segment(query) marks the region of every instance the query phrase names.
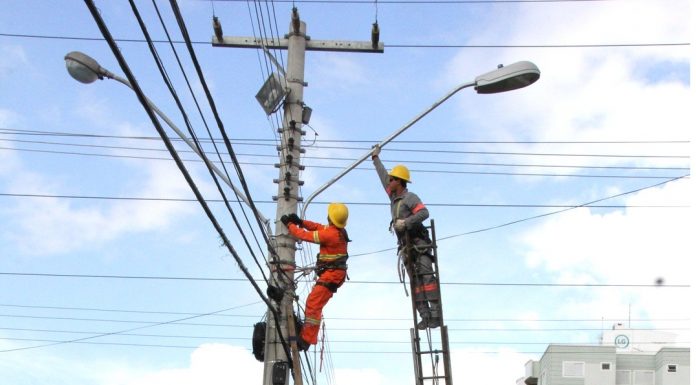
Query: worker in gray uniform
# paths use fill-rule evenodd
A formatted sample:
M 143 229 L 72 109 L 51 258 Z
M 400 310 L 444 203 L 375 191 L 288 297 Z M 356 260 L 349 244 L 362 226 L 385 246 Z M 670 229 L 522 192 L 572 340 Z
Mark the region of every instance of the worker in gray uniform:
M 379 145 L 374 145 L 371 157 L 381 183 L 385 190 L 391 202 L 391 219 L 390 228 L 396 233 L 398 244 L 399 254 L 403 259 L 411 280 L 416 308 L 421 317 L 421 321 L 417 325 L 418 329 L 438 328 L 441 324 L 440 297 L 438 291 L 438 284 L 433 268 L 432 242 L 428 231 L 422 223 L 430 216 L 428 210 L 417 195 L 407 190 L 407 184 L 411 182 L 409 169 L 403 165 L 396 165 L 388 172 L 379 158 L 380 150 Z

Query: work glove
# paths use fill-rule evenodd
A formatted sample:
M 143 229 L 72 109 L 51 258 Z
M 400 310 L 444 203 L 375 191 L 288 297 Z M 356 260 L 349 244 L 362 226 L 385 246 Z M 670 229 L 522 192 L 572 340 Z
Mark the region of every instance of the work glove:
M 405 230 L 406 228 L 406 224 L 404 219 L 397 219 L 394 224 L 394 228 L 397 232 L 401 232 Z
M 280 221 L 286 226 L 291 222 L 289 216 L 287 215 L 283 215 L 282 217 L 281 215 Z
M 302 227 L 303 223 L 302 219 L 295 213 L 292 213 L 288 215 L 288 221 Z
M 373 158 L 378 157 L 381 151 L 381 146 L 380 148 L 379 144 L 375 144 L 372 148 L 373 149 L 372 152 L 371 157 Z

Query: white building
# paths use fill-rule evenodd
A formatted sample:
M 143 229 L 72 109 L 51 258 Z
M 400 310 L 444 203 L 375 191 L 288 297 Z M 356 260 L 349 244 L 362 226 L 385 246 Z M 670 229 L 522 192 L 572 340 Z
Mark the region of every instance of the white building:
M 643 330 L 625 329 L 619 324 L 609 331 L 604 331 L 600 345 L 567 345 L 555 344 L 549 345 L 539 361 L 529 361 L 525 366 L 525 377 L 518 379 L 517 385 L 690 385 L 690 348 L 675 346 L 674 334 Z

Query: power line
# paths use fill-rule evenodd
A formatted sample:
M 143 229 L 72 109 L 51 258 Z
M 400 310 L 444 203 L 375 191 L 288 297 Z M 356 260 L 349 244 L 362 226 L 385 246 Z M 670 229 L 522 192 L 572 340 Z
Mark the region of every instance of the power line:
M 141 329 L 167 325 L 186 326 L 220 327 L 229 328 L 243 328 L 241 329 L 253 328 L 253 325 L 249 324 L 244 325 L 223 323 L 203 323 L 181 322 L 190 319 L 211 315 L 218 312 L 201 315 L 161 322 L 138 320 L 131 320 L 104 318 L 91 318 L 69 317 L 28 315 L 6 314 L 0 314 L 0 317 L 26 319 L 57 320 L 66 321 L 97 322 L 135 324 L 144 324 L 146 325 L 116 332 L 110 332 L 98 334 L 84 339 L 77 339 L 76 342 L 83 340 L 130 332 Z M 514 332 L 543 333 L 550 332 L 607 331 L 607 328 L 595 327 L 549 327 L 537 328 L 533 327 L 521 328 L 510 327 L 506 328 L 496 327 L 447 327 L 450 331 L 473 332 L 489 331 L 496 332 Z M 335 331 L 401 331 L 408 330 L 413 324 L 405 321 L 403 327 L 397 327 L 393 326 L 387 327 L 332 327 L 331 329 Z M 628 330 L 637 331 L 687 331 L 692 330 L 688 327 L 662 327 L 658 328 L 650 327 L 632 328 Z M 224 309 L 217 312 L 226 311 L 230 309 Z
M 165 311 L 102 308 L 84 307 L 51 306 L 33 305 L 24 305 L 0 303 L 0 307 L 5 307 L 27 309 L 68 310 L 75 311 L 105 312 L 120 313 L 171 315 L 202 315 L 202 313 Z M 558 322 L 622 322 L 626 320 L 622 318 L 613 319 L 611 318 L 571 318 L 535 319 L 503 318 L 465 318 L 447 317 L 448 322 Z M 330 320 L 367 321 L 412 321 L 412 318 L 383 318 L 361 317 L 322 317 L 323 319 Z M 651 318 L 647 319 L 635 318 L 631 318 L 631 322 L 689 322 L 690 318 Z M 258 318 L 258 315 L 230 314 L 225 314 L 218 313 L 207 316 L 222 317 Z M 262 303 L 260 301 L 234 307 L 237 309 Z
M 639 166 L 603 166 L 581 165 L 537 164 L 503 163 L 475 162 L 453 162 L 439 161 L 407 160 L 411 164 L 461 165 L 468 166 L 516 167 L 553 168 L 603 169 L 626 170 L 688 170 L 690 167 L 661 167 Z M 95 148 L 99 148 L 134 151 L 143 151 L 166 152 L 166 149 L 149 147 L 119 146 L 76 143 L 69 143 L 50 141 L 42 141 L 11 139 L 0 139 L 2 141 L 33 144 Z M 353 161 L 354 158 L 310 156 L 304 156 L 303 159 L 308 159 L 346 161 Z M 277 157 L 277 155 L 262 154 L 256 153 L 237 153 L 237 155 L 255 157 Z M 3 150 L 30 151 L 43 151 L 43 150 L 0 147 Z M 110 156 L 119 157 L 122 155 L 108 154 L 91 154 L 89 155 Z M 405 160 L 385 160 L 385 162 L 401 163 L 405 163 Z M 179 150 L 180 153 L 196 153 L 192 150 Z M 83 153 L 75 153 L 67 152 L 64 154 L 75 155 L 88 155 Z M 641 143 L 657 144 L 665 142 L 650 141 Z M 169 158 L 151 158 L 159 160 L 169 160 Z M 148 157 L 133 157 L 140 159 L 151 159 Z M 188 160 L 202 162 L 200 159 Z M 246 143 L 238 143 L 238 145 L 243 145 Z M 426 143 L 424 142 L 413 142 L 416 143 Z M 200 153 L 205 153 L 202 149 Z M 240 162 L 242 165 L 247 163 Z M 626 144 L 625 141 L 620 144 Z
M 38 194 L 18 193 L 0 193 L 0 196 L 28 198 L 76 199 L 112 200 L 129 201 L 182 202 L 197 202 L 192 198 L 159 198 L 137 197 L 94 196 L 73 195 Z M 468 203 L 428 203 L 428 206 L 435 207 L 479 207 L 502 208 L 575 208 L 579 205 L 520 204 L 490 204 Z M 583 207 L 612 209 L 621 208 L 690 208 L 689 204 L 678 205 L 593 205 L 584 205 Z M 356 202 L 346 201 L 345 204 L 356 206 L 386 206 L 390 204 L 381 202 Z M 274 201 L 257 200 L 256 203 L 267 204 L 274 204 Z M 211 203 L 219 203 L 223 201 L 216 199 L 207 199 Z M 316 201 L 317 204 L 329 204 L 329 201 Z
M 168 345 L 162 344 L 127 343 L 107 342 L 81 341 L 74 343 L 79 344 L 93 345 L 114 346 L 143 347 L 160 348 L 192 349 L 198 348 L 201 346 Z M 360 355 L 373 354 L 385 355 L 392 354 L 412 354 L 412 351 L 374 351 L 360 350 L 358 351 L 332 351 L 332 354 L 362 354 Z M 61 340 L 35 339 L 21 338 L 1 338 L 5 340 L 24 341 L 40 342 L 58 344 L 62 342 Z M 590 355 L 599 354 L 607 354 L 604 352 L 589 352 L 585 350 L 579 351 L 571 351 L 555 352 L 555 354 L 576 354 L 581 353 Z M 485 351 L 478 350 L 474 351 L 465 351 L 459 352 L 465 354 L 503 354 L 503 352 L 497 351 Z M 518 354 L 542 354 L 546 351 L 517 351 Z
M 536 342 L 514 341 L 450 341 L 451 344 L 468 345 L 537 345 L 560 344 L 568 346 L 585 346 L 594 342 Z M 253 338 L 246 337 L 210 336 L 184 335 L 158 334 L 122 333 L 118 336 L 157 338 L 190 339 L 225 340 L 236 340 L 249 341 Z M 93 334 L 96 332 L 71 330 L 38 329 L 24 328 L 0 327 L 0 330 L 26 332 L 80 334 Z M 407 344 L 411 343 L 410 341 L 396 340 L 381 340 L 377 339 L 363 340 L 351 339 L 353 340 L 334 340 L 331 342 L 350 344 Z M 680 344 L 688 344 L 688 341 L 670 341 L 652 340 L 640 341 L 632 340 L 632 344 L 651 344 L 655 345 Z M 16 338 L 7 337 L 7 339 L 13 340 Z
M 479 175 L 550 177 L 602 178 L 631 179 L 663 179 L 674 178 L 674 175 L 659 175 L 655 176 L 647 175 L 613 175 L 579 174 L 537 173 L 501 172 L 475 171 L 439 170 L 431 170 L 411 169 L 412 172 L 454 174 Z M 87 153 L 47 150 L 24 149 L 0 147 L 0 150 L 9 150 L 29 152 L 69 155 L 92 156 L 111 158 L 141 159 L 150 160 L 160 160 L 169 161 L 172 159 L 167 158 L 140 156 L 105 154 Z M 685 158 L 688 156 L 674 156 L 666 155 L 646 156 L 640 155 L 636 156 L 630 155 L 588 155 L 568 154 L 562 155 L 556 154 L 508 153 L 508 155 L 561 156 L 588 156 L 597 157 L 601 156 L 616 157 L 632 157 L 679 158 Z M 310 165 L 304 165 L 308 168 L 333 169 L 343 169 L 346 167 L 336 166 Z M 237 164 L 268 166 L 275 166 L 275 163 L 241 162 Z M 464 151 L 463 153 L 494 154 L 502 154 L 493 152 L 468 152 Z M 203 160 L 197 159 L 183 159 L 183 161 L 190 162 L 204 162 Z M 371 170 L 370 168 L 360 167 L 356 167 L 355 170 Z
M 385 48 L 428 48 L 437 49 L 460 48 L 480 48 L 484 49 L 501 48 L 609 48 L 617 48 L 621 47 L 632 48 L 661 47 L 687 47 L 692 44 L 689 42 L 655 42 L 651 43 L 639 43 L 587 44 L 521 44 L 517 45 L 501 44 L 474 45 L 470 44 L 384 44 Z M 23 34 L 7 33 L 0 33 L 0 36 L 19 38 L 47 39 L 58 40 L 95 41 L 104 41 L 103 38 L 68 36 Z M 142 39 L 130 39 L 120 38 L 115 40 L 116 42 L 127 43 L 145 43 L 146 41 Z M 191 41 L 190 44 L 210 46 L 210 41 Z M 169 43 L 169 41 L 153 39 L 153 43 Z M 173 41 L 174 44 L 184 44 L 184 41 Z
M 449 150 L 445 150 L 414 148 L 389 148 L 384 151 L 398 152 L 421 153 L 463 154 L 486 155 L 534 156 L 574 157 L 611 158 L 646 158 L 669 159 L 691 159 L 690 155 L 638 154 L 612 154 L 590 153 L 556 153 L 534 152 L 517 152 L 485 151 Z M 333 146 L 315 146 L 312 147 L 316 149 L 347 150 L 351 150 L 366 151 L 365 147 Z M 647 144 L 672 143 L 687 144 L 690 142 L 683 142 L 673 141 L 669 142 L 647 141 L 640 144 Z M 263 144 L 245 143 L 237 142 L 236 145 L 248 145 L 274 147 L 274 144 Z M 412 141 L 408 143 L 420 144 L 425 142 L 416 141 Z M 92 146 L 96 148 L 104 147 L 109 148 L 108 146 L 98 145 Z M 163 149 L 144 149 L 142 150 L 161 151 Z M 625 144 L 630 142 L 616 142 L 616 144 Z M 82 143 L 81 147 L 91 147 Z M 12 147 L 3 149 L 9 150 L 13 149 Z M 554 143 L 552 142 L 537 142 L 540 143 Z M 583 144 L 585 142 L 577 142 L 577 144 Z M 502 143 L 515 143 L 513 142 L 499 142 Z M 64 145 L 72 145 L 70 144 L 60 143 Z M 132 149 L 127 147 L 121 147 L 127 149 Z M 55 144 L 53 143 L 44 143 L 47 144 Z
M 162 276 L 109 275 L 68 274 L 47 273 L 0 272 L 0 275 L 13 276 L 30 276 L 60 278 L 85 278 L 108 279 L 131 279 L 154 280 L 173 280 L 196 281 L 246 282 L 246 280 L 241 278 L 188 277 Z M 660 285 L 652 284 L 576 284 L 554 283 L 533 283 L 487 282 L 441 282 L 441 285 L 476 286 L 514 286 L 537 287 L 609 287 L 664 288 L 687 288 L 692 287 L 688 284 L 664 284 Z M 350 284 L 394 284 L 401 285 L 402 283 L 398 281 L 372 281 L 350 280 Z
M 509 140 L 468 140 L 464 141 L 440 140 L 414 140 L 394 139 L 390 143 L 434 144 L 690 144 L 691 140 L 613 140 L 609 141 L 605 140 L 597 141 L 588 140 L 574 141 L 563 140 L 565 141 L 553 140 L 540 141 L 520 140 L 511 141 Z M 18 129 L 0 128 L 0 134 L 6 134 L 40 136 L 60 136 L 94 138 L 108 138 L 127 139 L 150 140 L 159 141 L 160 137 L 151 136 L 115 135 L 93 134 L 87 134 L 83 132 L 62 132 Z M 321 143 L 363 143 L 371 145 L 379 140 L 337 139 L 317 139 L 312 142 Z M 275 142 L 275 139 L 257 138 L 243 138 L 239 137 L 231 141 L 232 143 L 251 142 Z M 213 141 L 221 142 L 223 138 L 212 138 Z M 182 139 L 175 138 L 171 138 L 172 141 L 182 141 Z M 388 151 L 391 149 L 385 149 L 382 151 Z M 207 140 L 201 139 L 202 143 Z

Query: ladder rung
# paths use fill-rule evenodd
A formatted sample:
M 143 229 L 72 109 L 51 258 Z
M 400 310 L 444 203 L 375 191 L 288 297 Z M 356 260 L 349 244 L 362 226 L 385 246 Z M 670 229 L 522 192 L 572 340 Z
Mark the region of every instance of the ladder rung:
M 444 354 L 445 352 L 441 350 L 434 350 L 432 351 L 420 351 L 416 353 L 421 354 L 432 354 L 430 353 L 438 354 L 442 353 Z
M 443 379 L 447 377 L 443 375 L 444 376 L 429 376 L 421 377 L 421 379 Z

